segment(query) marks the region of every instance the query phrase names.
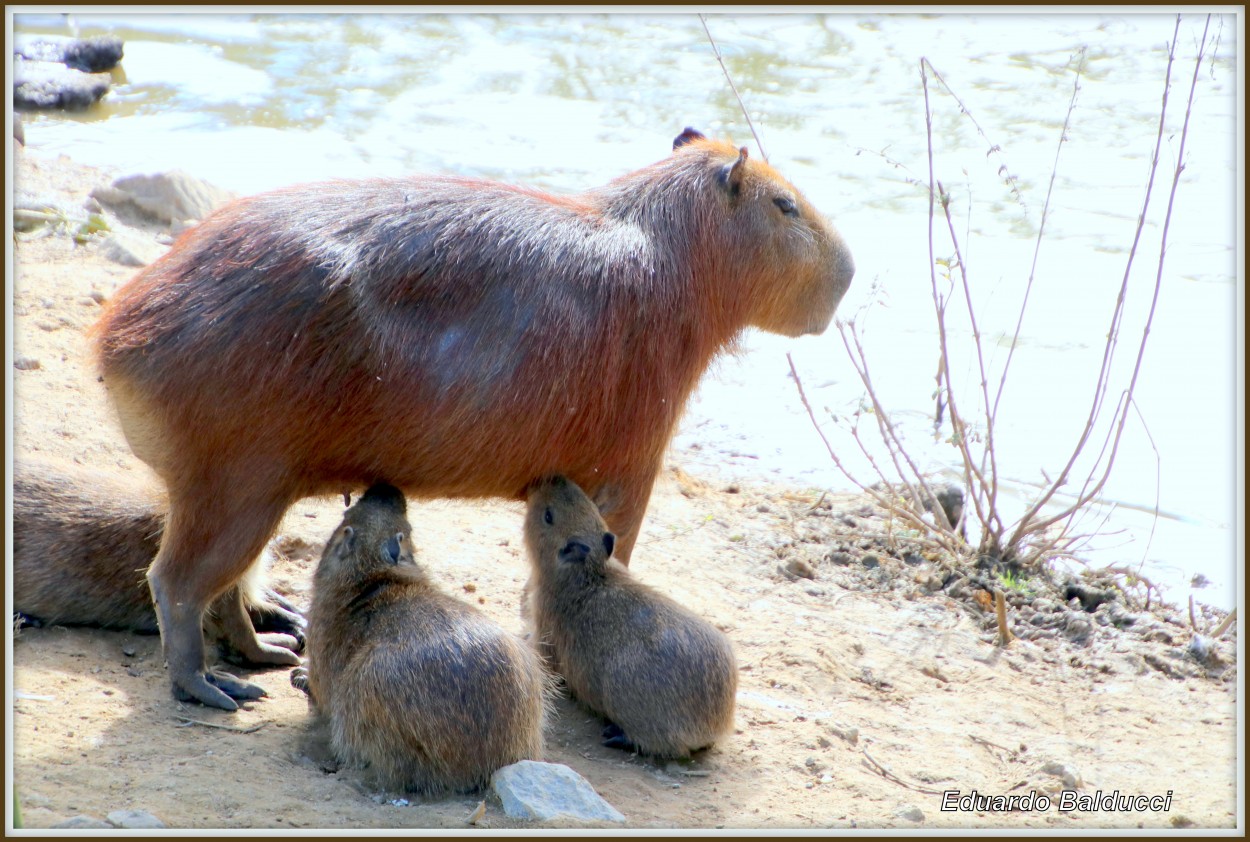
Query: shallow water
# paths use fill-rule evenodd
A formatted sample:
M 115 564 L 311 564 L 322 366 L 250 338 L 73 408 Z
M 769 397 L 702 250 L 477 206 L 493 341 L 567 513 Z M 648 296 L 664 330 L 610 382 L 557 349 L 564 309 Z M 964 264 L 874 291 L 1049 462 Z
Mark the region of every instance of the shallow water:
M 994 388 L 1008 351 L 1078 66 L 1081 85 L 1062 148 L 1028 307 L 1000 410 L 996 441 L 1007 497 L 1022 503 L 1044 475 L 1057 476 L 1083 426 L 1149 172 L 1174 16 L 1153 14 L 715 15 L 707 19 L 773 162 L 836 222 L 855 254 L 859 274 L 839 313 L 861 328 L 877 393 L 925 467 L 958 479 L 953 447 L 932 440 L 933 386 L 938 359 L 930 286 L 925 109 L 918 61 L 926 56 L 976 121 L 930 76 L 936 175 L 950 193 Z M 241 193 L 320 178 L 438 170 L 520 181 L 559 191 L 582 190 L 659 158 L 686 124 L 756 147 L 696 16 L 651 13 L 602 15 L 73 15 L 81 36 L 114 31 L 127 42 L 113 92 L 89 114 L 25 116 L 30 147 L 124 170 L 184 169 Z M 1111 514 L 1088 556 L 1096 562 L 1137 565 L 1182 602 L 1196 572 L 1213 582 L 1195 597 L 1229 608 L 1238 589 L 1234 487 L 1238 313 L 1235 19 L 1212 19 L 1208 57 L 1201 67 L 1158 303 L 1131 414 L 1099 512 L 1080 526 L 1087 531 Z M 820 487 L 850 487 L 831 462 L 798 399 L 784 355 L 791 352 L 828 438 L 866 482 L 876 481 L 844 422 L 865 394 L 836 329 L 798 341 L 751 333 L 746 354 L 722 362 L 693 402 L 677 444 L 701 443 L 700 460 L 726 475 L 763 475 Z M 1109 404 L 1127 384 L 1157 270 L 1161 230 L 1203 16 L 1182 20 L 1160 168 L 1133 274 Z M 980 397 L 969 329 L 952 304 L 952 370 L 963 385 L 960 407 L 970 416 Z M 62 15 L 19 16 L 16 32 L 66 32 Z M 954 256 L 939 224 L 935 257 Z

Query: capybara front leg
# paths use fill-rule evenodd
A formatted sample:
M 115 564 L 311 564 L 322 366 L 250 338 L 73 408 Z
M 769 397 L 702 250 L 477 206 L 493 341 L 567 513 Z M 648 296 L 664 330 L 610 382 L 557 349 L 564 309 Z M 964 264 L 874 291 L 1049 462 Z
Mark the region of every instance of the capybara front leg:
M 639 536 L 654 482 L 654 475 L 603 487 L 593 496 L 608 527 L 615 535 L 614 557 L 623 565 L 628 566 L 633 549 Z
M 215 598 L 232 589 L 236 594 L 229 604 L 235 606 L 247 628 L 245 635 L 232 611 L 226 611 L 234 638 L 244 640 L 243 653 L 265 653 L 262 642 L 246 643 L 246 637 L 256 638 L 235 587 L 274 529 L 285 508 L 285 503 L 258 504 L 254 501 L 236 501 L 232 506 L 226 494 L 177 493 L 171 488 L 169 513 L 159 552 L 147 575 L 156 604 L 165 656 L 175 697 L 184 700 L 194 700 L 227 710 L 237 710 L 237 700 L 255 699 L 265 695 L 263 689 L 225 672 L 207 667 L 202 626 L 206 609 Z M 298 657 L 287 649 L 285 663 L 298 664 Z

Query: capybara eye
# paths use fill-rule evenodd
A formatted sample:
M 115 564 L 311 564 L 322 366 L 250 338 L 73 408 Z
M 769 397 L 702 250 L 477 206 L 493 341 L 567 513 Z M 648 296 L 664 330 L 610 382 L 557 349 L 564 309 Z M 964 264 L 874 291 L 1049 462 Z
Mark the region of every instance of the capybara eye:
M 546 508 L 544 514 L 544 520 L 546 524 L 553 524 L 553 516 L 551 508 Z
M 791 216 L 798 216 L 798 209 L 794 200 L 788 197 L 775 197 L 774 202 L 784 215 Z

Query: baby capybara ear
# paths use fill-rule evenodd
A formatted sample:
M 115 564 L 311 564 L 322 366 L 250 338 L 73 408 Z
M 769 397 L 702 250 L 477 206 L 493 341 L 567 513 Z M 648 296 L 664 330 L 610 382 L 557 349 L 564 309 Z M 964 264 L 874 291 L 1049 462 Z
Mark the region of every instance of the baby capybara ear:
M 681 134 L 674 139 L 673 144 L 673 149 L 675 150 L 695 140 L 706 139 L 703 134 L 691 127 L 686 127 Z
M 725 165 L 721 170 L 719 178 L 721 185 L 727 189 L 732 196 L 737 196 L 740 191 L 742 181 L 746 170 L 745 163 L 748 157 L 748 148 L 744 146 L 739 149 L 739 157 L 731 164 Z
M 613 533 L 609 532 L 605 532 L 603 536 L 603 544 L 607 558 L 611 558 L 614 550 L 615 542 L 615 537 Z
M 576 540 L 570 540 L 559 552 L 558 557 L 560 562 L 565 563 L 583 563 L 589 558 L 590 552 L 590 548 L 585 544 Z

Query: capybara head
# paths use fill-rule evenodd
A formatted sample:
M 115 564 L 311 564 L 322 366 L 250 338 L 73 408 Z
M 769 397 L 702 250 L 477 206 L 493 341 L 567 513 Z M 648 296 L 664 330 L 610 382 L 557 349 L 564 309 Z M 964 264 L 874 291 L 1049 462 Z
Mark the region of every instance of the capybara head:
M 349 572 L 362 573 L 391 566 L 415 564 L 411 541 L 411 527 L 406 518 L 406 501 L 401 491 L 391 485 L 380 483 L 369 488 L 359 500 L 347 510 L 341 523 L 327 544 L 323 554 L 319 572 L 324 568 L 326 573 Z
M 767 163 L 750 158 L 746 147 L 736 148 L 725 142 L 710 140 L 688 127 L 674 141 L 673 156 L 702 171 L 720 213 L 711 213 L 699 222 L 709 230 L 705 246 L 713 251 L 706 258 L 720 269 L 717 281 L 735 286 L 725 293 L 741 295 L 748 325 L 788 336 L 821 333 L 827 328 L 854 275 L 854 263 L 849 249 L 831 223 L 792 185 Z
M 542 572 L 555 574 L 563 565 L 577 565 L 602 569 L 611 557 L 615 546 L 615 536 L 608 530 L 597 506 L 576 484 L 561 475 L 540 480 L 529 486 L 525 529 L 525 540 L 528 551 Z

